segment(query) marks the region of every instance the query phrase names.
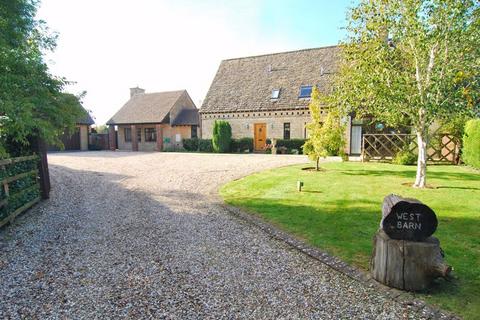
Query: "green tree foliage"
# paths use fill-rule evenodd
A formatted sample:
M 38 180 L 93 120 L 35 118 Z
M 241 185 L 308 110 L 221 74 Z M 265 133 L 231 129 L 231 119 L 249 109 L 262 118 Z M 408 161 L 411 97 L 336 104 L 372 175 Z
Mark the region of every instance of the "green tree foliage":
M 462 158 L 465 163 L 472 166 L 480 169 L 480 119 L 472 119 L 467 122 L 465 126 L 465 133 L 463 137 L 463 141 Z
M 319 170 L 319 160 L 323 157 L 342 154 L 345 143 L 344 137 L 345 127 L 342 123 L 341 118 L 341 112 L 339 108 L 335 106 L 330 106 L 328 99 L 322 97 L 318 89 L 314 88 L 312 92 L 312 98 L 309 107 L 312 120 L 307 126 L 309 137 L 303 147 L 303 153 L 308 155 L 310 159 L 316 161 L 316 170 Z M 328 111 L 326 116 L 324 119 L 321 111 Z
M 217 120 L 214 122 L 212 143 L 214 152 L 224 153 L 229 152 L 230 147 L 231 143 L 231 136 L 232 138 L 231 128 L 230 124 L 226 121 L 221 120 Z
M 349 12 L 347 29 L 348 35 L 346 42 L 342 46 L 342 62 L 336 79 L 334 92 L 330 95 L 330 99 L 347 111 L 355 111 L 358 117 L 373 116 L 390 126 L 411 125 L 416 133 L 419 147 L 415 187 L 424 187 L 426 182 L 426 154 L 428 143 L 427 134 L 432 122 L 472 115 L 478 112 L 480 88 L 480 19 L 479 1 L 470 0 L 461 1 L 455 0 L 363 0 Z
M 56 37 L 49 34 L 44 22 L 35 19 L 35 15 L 38 1 L 32 0 L 10 0 L 0 2 L 0 143 L 0 154 L 6 155 L 8 145 L 26 146 L 32 138 L 39 137 L 50 143 L 59 143 L 59 136 L 66 127 L 73 127 L 77 118 L 82 117 L 83 110 L 80 105 L 79 98 L 62 92 L 66 83 L 65 79 L 55 77 L 49 73 L 48 68 L 44 60 L 44 53 L 49 50 L 54 50 Z

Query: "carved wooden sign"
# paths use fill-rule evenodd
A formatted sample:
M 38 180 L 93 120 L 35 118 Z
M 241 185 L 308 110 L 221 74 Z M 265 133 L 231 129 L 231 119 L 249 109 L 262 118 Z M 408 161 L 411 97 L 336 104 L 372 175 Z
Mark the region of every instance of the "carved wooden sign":
M 418 200 L 414 199 L 403 198 L 393 194 L 386 196 L 383 203 L 382 212 L 383 217 L 381 223 L 381 227 L 390 238 L 400 240 L 423 241 L 434 233 L 437 227 L 438 223 L 436 216 L 433 210 Z

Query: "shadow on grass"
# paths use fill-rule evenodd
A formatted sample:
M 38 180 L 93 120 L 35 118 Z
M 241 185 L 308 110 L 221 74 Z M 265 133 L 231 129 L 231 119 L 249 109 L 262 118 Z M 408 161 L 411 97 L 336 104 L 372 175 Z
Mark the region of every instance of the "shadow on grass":
M 449 186 L 437 186 L 436 189 L 453 189 L 470 190 L 480 190 L 480 188 L 474 187 L 465 187 Z
M 317 190 L 308 190 L 302 189 L 301 193 L 302 192 L 307 193 L 314 193 L 319 194 L 324 192 Z
M 393 177 L 410 178 L 415 178 L 415 170 L 402 170 L 398 171 L 390 170 L 370 170 L 367 168 L 364 170 L 353 169 L 351 170 L 344 170 L 346 169 L 339 170 L 340 173 L 351 176 L 369 176 L 382 177 L 389 176 Z M 427 179 L 451 179 L 469 181 L 480 181 L 480 175 L 478 174 L 464 172 L 460 173 L 449 172 L 443 171 L 427 171 Z

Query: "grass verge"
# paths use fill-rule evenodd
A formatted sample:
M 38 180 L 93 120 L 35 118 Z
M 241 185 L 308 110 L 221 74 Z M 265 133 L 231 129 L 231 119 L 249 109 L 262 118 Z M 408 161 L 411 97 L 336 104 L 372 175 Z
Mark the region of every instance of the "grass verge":
M 220 194 L 228 204 L 240 207 L 259 215 L 267 221 L 344 260 L 367 271 L 372 247 L 372 237 L 378 227 L 381 217 L 381 206 L 384 196 L 393 192 L 405 197 L 417 198 L 428 205 L 436 212 L 439 222 L 438 229 L 434 235 L 438 237 L 445 252 L 447 263 L 454 267 L 454 279 L 450 281 L 439 279 L 428 291 L 419 293 L 419 297 L 444 309 L 451 311 L 468 319 L 477 319 L 480 312 L 480 173 L 466 167 L 452 166 L 428 166 L 427 183 L 434 188 L 426 189 L 415 189 L 411 187 L 415 176 L 415 167 L 374 163 L 325 163 L 321 172 L 301 170 L 302 166 L 292 166 L 262 172 L 229 183 L 221 188 Z M 296 180 L 304 181 L 303 192 L 296 192 Z

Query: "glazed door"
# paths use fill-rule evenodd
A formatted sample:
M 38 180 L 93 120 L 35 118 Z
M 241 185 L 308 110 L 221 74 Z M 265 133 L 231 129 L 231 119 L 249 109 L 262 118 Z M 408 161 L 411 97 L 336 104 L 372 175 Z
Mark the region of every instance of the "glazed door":
M 254 124 L 254 147 L 256 151 L 258 151 L 263 150 L 266 144 L 266 124 L 264 123 L 257 123 L 259 124 Z

